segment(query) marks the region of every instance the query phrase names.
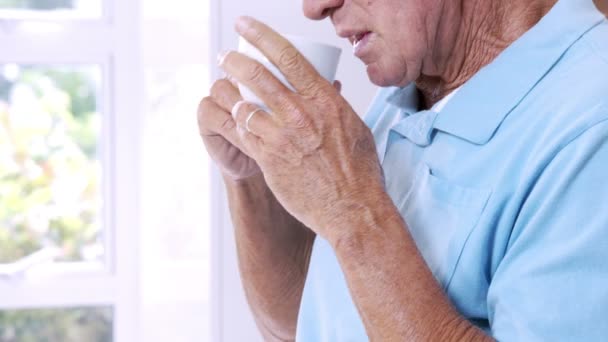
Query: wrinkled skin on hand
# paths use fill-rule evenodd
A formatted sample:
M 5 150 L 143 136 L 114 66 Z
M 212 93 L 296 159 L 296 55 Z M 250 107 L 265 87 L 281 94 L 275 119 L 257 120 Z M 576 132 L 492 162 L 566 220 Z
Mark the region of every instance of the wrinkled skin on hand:
M 270 112 L 259 112 L 250 118 L 250 114 L 258 108 L 255 104 L 241 102 L 232 109 L 237 126 L 236 131 L 243 151 L 258 164 L 269 187 L 287 211 L 322 237 L 330 238 L 342 233 L 331 230 L 338 219 L 357 214 L 356 208 L 361 204 L 368 204 L 385 194 L 381 167 L 379 163 L 372 134 L 368 128 L 334 86 L 320 76 L 302 55 L 284 38 L 265 25 L 250 18 L 241 18 L 237 24 L 237 31 L 263 53 L 279 68 L 296 91 L 291 91 L 258 62 L 237 52 L 229 52 L 220 57 L 220 65 L 224 71 L 240 83 L 250 88 L 269 108 Z M 249 117 L 249 132 L 244 128 Z
M 243 152 L 244 148 L 236 131 L 236 125 L 230 113 L 231 107 L 238 101 L 242 100 L 237 88 L 228 79 L 220 79 L 213 84 L 211 88 L 210 95 L 201 100 L 198 110 L 198 121 L 199 131 L 208 152 L 210 156 L 226 176 L 236 180 L 244 179 L 259 174 L 261 171 L 255 160 L 251 158 Z

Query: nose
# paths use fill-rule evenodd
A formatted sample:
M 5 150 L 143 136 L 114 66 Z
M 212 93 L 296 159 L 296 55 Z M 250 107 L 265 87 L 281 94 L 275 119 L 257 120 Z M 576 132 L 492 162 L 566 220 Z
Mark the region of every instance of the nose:
M 303 0 L 303 11 L 305 16 L 310 19 L 315 20 L 320 20 L 324 19 L 330 15 L 336 9 L 342 6 L 345 0 Z

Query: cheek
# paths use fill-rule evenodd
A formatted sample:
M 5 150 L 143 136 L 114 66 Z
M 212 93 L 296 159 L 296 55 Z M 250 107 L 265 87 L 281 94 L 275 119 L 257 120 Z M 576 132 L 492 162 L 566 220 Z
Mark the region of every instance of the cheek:
M 378 57 L 376 65 L 368 67 L 368 74 L 373 83 L 380 82 L 384 85 L 397 85 L 402 86 L 415 80 L 420 76 L 422 62 L 426 53 L 427 47 L 425 22 L 422 18 L 426 17 L 428 9 L 424 3 L 436 0 L 385 0 L 382 4 L 382 19 L 376 20 L 377 27 L 381 33 L 382 50 Z

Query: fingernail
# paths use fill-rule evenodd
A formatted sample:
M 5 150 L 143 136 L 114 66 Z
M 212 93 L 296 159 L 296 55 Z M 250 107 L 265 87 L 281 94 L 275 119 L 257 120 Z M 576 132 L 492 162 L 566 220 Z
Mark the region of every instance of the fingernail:
M 223 63 L 226 57 L 230 51 L 228 50 L 220 52 L 217 56 L 217 62 L 220 67 Z
M 242 16 L 238 17 L 235 23 L 235 28 L 238 33 L 243 33 L 250 25 L 252 21 L 252 18 L 247 16 Z

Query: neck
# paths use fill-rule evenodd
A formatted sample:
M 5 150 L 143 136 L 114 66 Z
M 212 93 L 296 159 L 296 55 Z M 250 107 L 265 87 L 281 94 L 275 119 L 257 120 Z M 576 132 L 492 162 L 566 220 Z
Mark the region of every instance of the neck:
M 461 0 L 459 1 L 444 1 L 440 11 L 438 28 L 431 43 L 434 52 L 425 58 L 422 68 L 422 75 L 416 80 L 416 84 L 421 93 L 425 107 L 429 108 L 448 94 L 459 87 L 472 77 L 483 67 L 495 59 L 501 52 L 538 22 L 551 8 L 558 0 Z

